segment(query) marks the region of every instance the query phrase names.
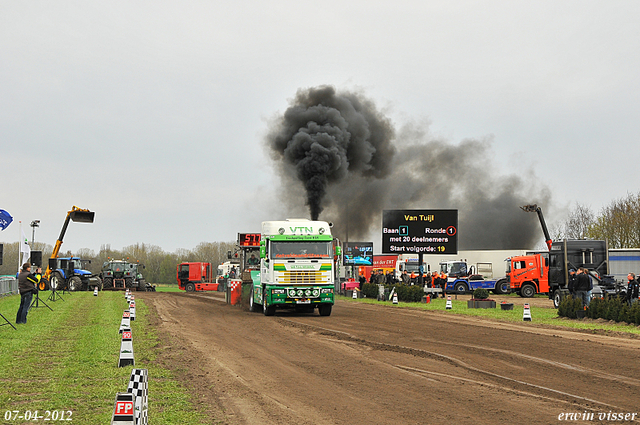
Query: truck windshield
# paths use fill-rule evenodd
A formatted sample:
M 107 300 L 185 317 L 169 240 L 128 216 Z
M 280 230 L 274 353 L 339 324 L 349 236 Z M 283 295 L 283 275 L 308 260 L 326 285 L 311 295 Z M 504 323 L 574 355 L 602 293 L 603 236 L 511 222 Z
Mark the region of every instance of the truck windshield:
M 466 274 L 467 270 L 466 263 L 462 262 L 453 262 L 451 263 L 440 263 L 441 271 L 449 275 L 462 275 Z
M 299 259 L 303 258 L 307 259 L 332 258 L 332 246 L 331 242 L 327 242 L 281 241 L 274 242 L 272 241 L 270 245 L 270 258 L 275 259 Z

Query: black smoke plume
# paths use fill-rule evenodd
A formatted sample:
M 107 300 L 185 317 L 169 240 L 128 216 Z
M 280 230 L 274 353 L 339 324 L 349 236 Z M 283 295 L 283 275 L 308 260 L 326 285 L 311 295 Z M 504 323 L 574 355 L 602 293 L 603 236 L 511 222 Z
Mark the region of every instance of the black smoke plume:
M 394 155 L 394 149 L 391 143 L 393 136 L 393 128 L 388 119 L 378 112 L 372 102 L 356 94 L 351 93 L 337 94 L 335 88 L 330 86 L 299 90 L 293 102 L 276 125 L 269 137 L 270 144 L 277 156 L 294 168 L 297 177 L 305 186 L 311 218 L 316 221 L 323 209 L 323 203 L 329 185 L 344 181 L 350 174 L 360 175 L 366 178 L 383 178 L 389 174 L 389 161 Z
M 324 219 L 335 223 L 334 232 L 343 240 L 360 241 L 379 240 L 383 209 L 457 209 L 459 213 L 459 249 L 531 249 L 543 235 L 536 215 L 524 213 L 518 206 L 533 203 L 550 205 L 550 192 L 538 182 L 532 172 L 524 168 L 521 175 L 499 175 L 491 157 L 491 137 L 483 140 L 467 139 L 457 144 L 429 134 L 429 124 L 406 124 L 397 132 L 389 120 L 362 93 L 338 92 L 331 85 L 299 91 L 282 117 L 275 119 L 266 140 L 280 166 L 288 206 L 295 211 L 301 205 L 298 188 L 303 185 L 311 218 L 316 220 L 322 212 Z

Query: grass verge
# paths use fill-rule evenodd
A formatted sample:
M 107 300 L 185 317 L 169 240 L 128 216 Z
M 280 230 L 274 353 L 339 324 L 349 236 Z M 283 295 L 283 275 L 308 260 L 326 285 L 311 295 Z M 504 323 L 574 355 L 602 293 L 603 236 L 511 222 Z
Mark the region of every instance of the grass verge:
M 53 311 L 43 306 L 29 310 L 27 325 L 16 325 L 17 331 L 9 326 L 0 326 L 0 415 L 5 415 L 7 411 L 38 411 L 38 415 L 44 415 L 46 411 L 71 411 L 72 424 L 110 423 L 116 392 L 126 392 L 132 366 L 118 368 L 120 342 L 119 328 L 123 311 L 128 308 L 123 292 L 105 292 L 94 298 L 93 292 L 78 292 L 54 302 L 46 301 L 49 292 L 41 294 Z M 158 365 L 156 359 L 160 356 L 157 332 L 149 326 L 148 309 L 142 300 L 136 300 L 136 320 L 131 322 L 136 368 L 148 368 L 149 382 L 149 422 L 156 424 L 203 424 L 201 415 L 190 402 L 187 391 L 178 384 L 171 371 Z M 0 297 L 0 312 L 13 323 L 20 303 L 20 296 Z M 33 421 L 7 420 L 0 423 L 33 424 Z
M 431 311 L 440 311 L 446 314 L 482 317 L 499 321 L 518 322 L 523 322 L 523 306 L 515 304 L 513 310 L 502 310 L 499 306 L 494 309 L 480 309 L 468 308 L 466 300 L 452 300 L 452 310 L 446 310 L 446 300 L 442 298 L 432 300 L 429 304 L 423 303 L 417 303 L 401 302 L 396 305 L 389 301 L 379 301 L 367 298 L 355 299 L 338 295 L 337 298 L 351 302 L 358 302 L 387 305 L 398 308 L 414 308 Z M 618 323 L 601 320 L 583 319 L 577 320 L 558 317 L 556 309 L 531 306 L 530 310 L 532 318 L 532 323 L 565 327 L 572 329 L 600 332 L 622 332 L 631 334 L 640 335 L 640 326 L 630 325 L 623 323 Z

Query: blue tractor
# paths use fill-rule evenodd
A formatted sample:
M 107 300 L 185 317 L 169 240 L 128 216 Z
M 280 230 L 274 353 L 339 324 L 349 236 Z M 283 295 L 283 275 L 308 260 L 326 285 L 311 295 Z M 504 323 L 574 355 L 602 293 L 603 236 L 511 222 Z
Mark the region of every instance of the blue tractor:
M 83 260 L 78 257 L 68 257 L 64 258 L 49 258 L 49 269 L 51 270 L 50 285 L 52 289 L 59 290 L 79 291 L 84 290 L 92 290 L 97 287 L 99 291 L 102 290 L 102 282 L 100 278 L 94 275 L 89 271 L 84 269 L 84 265 L 91 260 Z

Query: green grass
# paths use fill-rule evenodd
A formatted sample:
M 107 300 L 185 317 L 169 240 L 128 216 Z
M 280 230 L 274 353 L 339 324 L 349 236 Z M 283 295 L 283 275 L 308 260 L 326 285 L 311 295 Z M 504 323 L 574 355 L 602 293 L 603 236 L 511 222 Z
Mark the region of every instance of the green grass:
M 468 309 L 466 300 L 452 300 L 452 310 L 445 310 L 446 300 L 442 298 L 432 300 L 429 304 L 423 303 L 417 303 L 401 302 L 395 306 L 391 301 L 376 301 L 375 299 L 363 298 L 355 300 L 349 297 L 339 296 L 337 298 L 352 302 L 358 302 L 389 305 L 398 308 L 416 308 L 430 311 L 437 310 L 447 314 L 483 317 L 489 319 L 512 322 L 523 322 L 523 306 L 515 304 L 513 310 L 503 310 L 498 306 L 494 309 Z M 600 322 L 588 319 L 577 320 L 562 318 L 557 315 L 557 309 L 531 306 L 530 310 L 532 318 L 532 323 L 539 324 L 558 326 L 574 329 L 597 331 L 608 331 L 623 332 L 640 335 L 640 327 L 621 323 Z
M 173 284 L 155 284 L 157 293 L 158 292 L 185 292 L 184 290 L 180 290 L 177 284 L 177 283 Z
M 64 296 L 64 301 L 47 302 L 54 312 L 44 307 L 30 309 L 27 325 L 16 325 L 17 331 L 7 325 L 0 328 L 0 416 L 8 410 L 38 410 L 41 416 L 47 410 L 71 410 L 73 424 L 110 423 L 116 392 L 126 392 L 132 366 L 118 368 L 120 342 L 119 328 L 123 311 L 128 308 L 122 292 L 104 292 L 95 298 L 92 292 L 82 292 Z M 149 423 L 160 424 L 203 424 L 201 414 L 190 404 L 188 392 L 178 384 L 171 371 L 159 366 L 155 361 L 159 355 L 159 341 L 155 329 L 149 326 L 147 306 L 140 300 L 136 301 L 136 320 L 131 322 L 136 368 L 148 368 L 149 382 Z M 20 303 L 20 296 L 0 297 L 0 312 L 13 323 Z M 42 294 L 45 300 L 49 293 Z M 10 424 L 21 424 L 19 420 Z

